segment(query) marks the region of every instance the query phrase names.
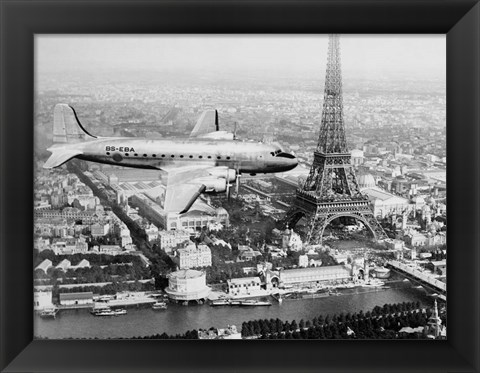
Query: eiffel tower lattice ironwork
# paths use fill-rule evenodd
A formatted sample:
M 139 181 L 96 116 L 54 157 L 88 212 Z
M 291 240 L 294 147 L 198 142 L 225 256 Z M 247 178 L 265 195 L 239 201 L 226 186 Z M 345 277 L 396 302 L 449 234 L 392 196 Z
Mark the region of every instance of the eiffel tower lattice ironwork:
M 325 227 L 333 220 L 339 217 L 350 217 L 360 220 L 373 234 L 376 240 L 388 237 L 376 219 L 370 207 L 368 198 L 360 192 L 351 159 L 351 155 L 348 150 L 346 140 L 343 117 L 342 83 L 340 58 L 339 35 L 330 35 L 329 39 L 327 67 L 325 83 L 323 109 L 318 144 L 314 154 L 314 160 L 305 183 L 297 189 L 294 201 L 283 222 L 285 226 L 292 229 L 303 216 L 309 223 L 306 240 L 307 245 L 321 243 Z

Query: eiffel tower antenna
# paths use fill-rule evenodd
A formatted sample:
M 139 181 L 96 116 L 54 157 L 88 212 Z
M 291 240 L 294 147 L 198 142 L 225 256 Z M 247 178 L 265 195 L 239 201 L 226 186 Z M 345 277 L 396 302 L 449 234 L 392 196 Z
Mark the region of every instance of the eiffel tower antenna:
M 347 147 L 343 114 L 342 81 L 340 55 L 340 41 L 338 35 L 329 35 L 327 64 L 322 115 L 319 138 L 314 155 L 314 160 L 307 178 L 303 186 L 297 189 L 295 199 L 284 220 L 284 225 L 293 228 L 303 216 L 308 221 L 307 244 L 321 244 L 324 229 L 332 220 L 343 216 L 352 217 L 361 221 L 370 229 L 376 239 L 386 238 L 386 234 L 375 218 L 369 204 L 368 198 L 361 194 L 351 160 L 351 156 Z

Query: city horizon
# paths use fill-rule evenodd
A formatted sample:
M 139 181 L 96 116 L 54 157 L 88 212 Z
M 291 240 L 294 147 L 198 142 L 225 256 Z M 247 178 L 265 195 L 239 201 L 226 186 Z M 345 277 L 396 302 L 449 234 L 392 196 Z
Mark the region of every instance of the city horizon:
M 35 119 L 34 282 L 35 338 L 262 339 L 446 339 L 446 266 L 447 262 L 446 99 L 444 37 L 378 37 L 346 37 L 345 54 L 336 35 L 329 37 L 327 53 L 326 37 L 163 37 L 163 52 L 173 58 L 153 71 L 151 64 L 159 58 L 157 38 L 50 37 L 49 44 L 36 43 L 37 51 L 54 57 L 56 72 L 45 73 L 45 59 L 40 58 L 35 72 Z M 440 73 L 438 79 L 425 76 L 432 65 Z M 193 62 L 183 58 L 193 50 L 200 52 Z M 155 50 L 148 55 L 134 52 L 147 46 Z M 347 59 L 345 74 L 339 58 Z M 306 64 L 303 54 L 313 56 Z M 248 59 L 239 57 L 248 49 Z

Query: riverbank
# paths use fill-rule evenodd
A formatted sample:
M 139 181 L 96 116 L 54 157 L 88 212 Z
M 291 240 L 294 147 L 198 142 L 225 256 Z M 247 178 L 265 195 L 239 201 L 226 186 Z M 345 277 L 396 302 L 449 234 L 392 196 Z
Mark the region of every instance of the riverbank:
M 378 291 L 367 289 L 363 292 L 318 298 L 304 298 L 296 300 L 283 299 L 282 303 L 274 302 L 268 307 L 212 307 L 205 305 L 191 305 L 187 307 L 175 304 L 169 304 L 167 309 L 160 312 L 152 310 L 151 307 L 132 307 L 127 314 L 116 318 L 95 318 L 90 314 L 88 309 L 78 310 L 62 310 L 55 319 L 42 319 L 36 315 L 34 320 L 34 336 L 53 339 L 72 338 L 128 338 L 146 336 L 165 333 L 169 335 L 173 335 L 185 333 L 190 330 L 207 329 L 211 327 L 222 328 L 226 325 L 235 325 L 240 326 L 244 322 L 257 319 L 272 319 L 289 320 L 312 319 L 322 314 L 329 314 L 367 311 L 378 305 L 408 302 L 420 302 L 422 307 L 431 307 L 432 300 L 423 289 L 418 289 L 405 282 L 394 283 L 389 289 Z

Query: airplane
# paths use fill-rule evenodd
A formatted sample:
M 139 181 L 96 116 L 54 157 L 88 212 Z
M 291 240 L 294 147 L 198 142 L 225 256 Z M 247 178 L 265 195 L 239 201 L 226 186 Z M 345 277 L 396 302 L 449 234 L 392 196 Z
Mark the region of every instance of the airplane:
M 168 177 L 163 208 L 166 212 L 186 213 L 201 193 L 229 192 L 230 182 L 236 182 L 238 189 L 239 175 L 244 174 L 254 175 L 289 171 L 299 163 L 294 155 L 282 151 L 279 145 L 237 140 L 235 134 L 219 130 L 217 110 L 207 110 L 202 113 L 189 137 L 184 138 L 154 139 L 135 137 L 97 137 L 88 132 L 81 124 L 74 109 L 67 104 L 57 104 L 54 109 L 53 134 L 53 145 L 47 149 L 52 154 L 42 167 L 49 169 L 59 167 L 73 158 L 100 163 L 133 168 L 154 169 L 167 172 Z

